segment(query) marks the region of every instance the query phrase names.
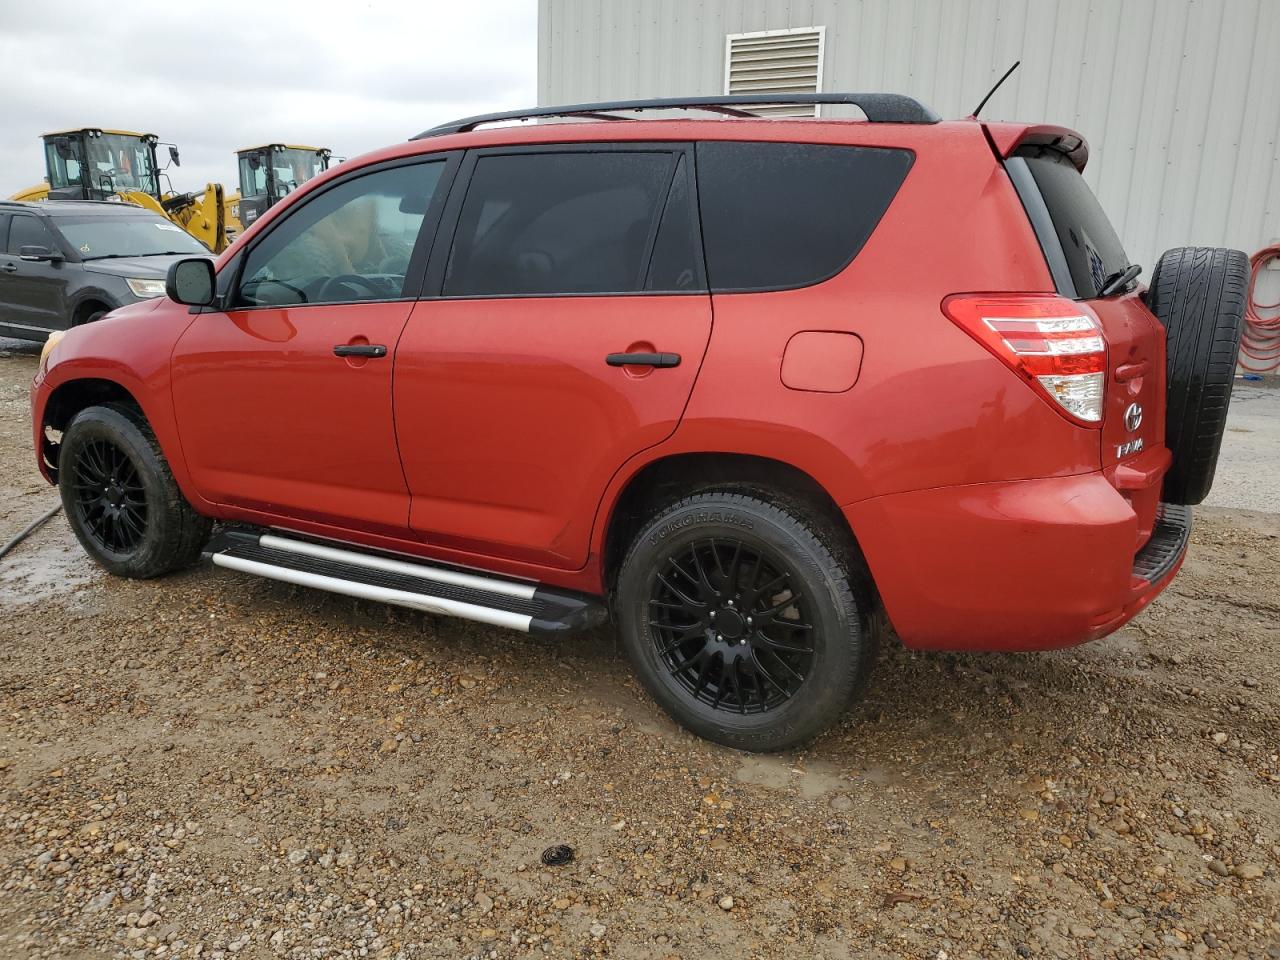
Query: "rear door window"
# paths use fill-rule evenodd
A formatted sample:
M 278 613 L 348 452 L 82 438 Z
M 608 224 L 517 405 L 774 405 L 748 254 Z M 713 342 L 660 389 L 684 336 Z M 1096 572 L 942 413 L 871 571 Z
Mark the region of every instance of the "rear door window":
M 909 150 L 805 144 L 716 141 L 697 144 L 697 183 L 709 283 L 713 293 L 802 287 L 832 277 L 850 263 L 870 237 L 907 175 L 914 156 Z
M 461 211 L 443 285 L 444 296 L 544 296 L 693 290 L 702 286 L 694 242 L 692 207 L 680 154 L 666 151 L 610 150 L 591 152 L 557 150 L 478 156 Z
M 1074 296 L 1081 299 L 1096 298 L 1108 277 L 1127 268 L 1129 262 L 1120 240 L 1099 202 L 1076 167 L 1060 152 L 1043 149 L 1020 151 L 1018 155 L 1025 161 L 1048 211 L 1074 287 Z M 1073 291 L 1060 291 L 1071 296 Z

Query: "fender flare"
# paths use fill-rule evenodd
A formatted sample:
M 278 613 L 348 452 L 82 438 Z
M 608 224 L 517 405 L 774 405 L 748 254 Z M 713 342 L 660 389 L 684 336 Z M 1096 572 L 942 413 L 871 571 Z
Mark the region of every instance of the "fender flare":
M 32 406 L 33 426 L 38 444 L 48 420 L 49 403 L 62 388 L 79 381 L 103 381 L 119 387 L 136 403 L 154 434 L 168 463 L 175 480 L 184 496 L 201 513 L 213 515 L 215 507 L 198 494 L 192 482 L 171 405 L 167 404 L 164 394 L 159 394 L 132 371 L 119 365 L 77 358 L 58 364 L 51 369 L 40 384 Z
M 597 505 L 589 538 L 587 566 L 602 572 L 607 535 L 622 494 L 642 471 L 659 461 L 683 455 L 743 456 L 780 462 L 806 475 L 821 488 L 838 508 L 872 495 L 861 468 L 822 437 L 793 427 L 781 430 L 773 423 L 762 440 L 762 432 L 749 423 L 728 430 L 724 421 L 708 422 L 703 429 L 699 423 L 685 421 L 666 440 L 636 453 L 617 469 L 603 491 Z

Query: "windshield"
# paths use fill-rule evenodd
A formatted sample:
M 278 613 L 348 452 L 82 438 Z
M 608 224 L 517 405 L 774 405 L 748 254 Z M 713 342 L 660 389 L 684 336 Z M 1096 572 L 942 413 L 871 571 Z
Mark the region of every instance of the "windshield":
M 113 134 L 105 134 L 99 137 L 88 138 L 88 167 L 93 181 L 91 186 L 107 194 L 125 191 L 139 191 L 158 196 L 158 190 L 150 145 L 140 138 Z
M 273 151 L 273 166 L 278 195 L 283 196 L 295 189 L 303 183 L 322 172 L 324 168 L 322 157 L 314 151 L 283 148 Z
M 159 217 L 146 214 L 133 216 L 58 217 L 55 222 L 70 245 L 86 260 L 128 256 L 149 256 L 167 254 L 205 254 L 209 252 L 203 244 L 177 226 Z
M 325 157 L 313 150 L 282 148 L 270 149 L 270 167 L 275 189 L 271 191 L 273 199 L 280 199 L 326 169 Z M 239 168 L 240 190 L 242 197 L 260 196 L 268 193 L 268 167 L 265 161 L 266 151 L 255 151 L 239 155 Z

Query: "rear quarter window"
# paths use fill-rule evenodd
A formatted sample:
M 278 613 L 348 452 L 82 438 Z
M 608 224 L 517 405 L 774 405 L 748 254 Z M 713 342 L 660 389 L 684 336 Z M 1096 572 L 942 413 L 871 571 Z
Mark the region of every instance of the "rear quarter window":
M 444 296 L 548 296 L 693 289 L 698 286 L 689 197 L 679 180 L 684 171 L 677 155 L 666 151 L 619 150 L 585 151 L 549 151 L 480 156 L 463 204 L 444 283 Z M 657 273 L 650 272 L 650 263 L 657 261 Z M 670 198 L 675 175 L 677 195 Z
M 1127 268 L 1129 262 L 1119 238 L 1099 202 L 1076 167 L 1058 151 L 1040 149 L 1019 152 L 1018 157 L 1025 161 L 1050 217 L 1056 239 L 1061 246 L 1074 291 L 1059 289 L 1061 293 L 1088 300 L 1097 296 L 1108 277 Z M 1041 236 L 1042 246 L 1047 239 Z
M 908 150 L 834 145 L 711 141 L 697 144 L 697 177 L 708 277 L 713 293 L 801 287 L 828 279 L 849 264 L 869 239 L 902 184 L 914 158 Z

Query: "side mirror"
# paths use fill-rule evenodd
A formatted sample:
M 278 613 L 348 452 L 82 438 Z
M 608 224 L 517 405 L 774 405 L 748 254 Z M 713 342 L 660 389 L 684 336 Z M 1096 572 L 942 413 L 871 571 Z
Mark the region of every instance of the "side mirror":
M 168 150 L 169 156 L 172 164 L 176 166 L 180 166 L 179 152 L 177 147 L 173 145 L 169 145 Z
M 19 250 L 19 256 L 21 260 L 31 262 L 59 262 L 64 259 L 61 254 L 52 251 L 42 245 L 22 245 Z
M 212 261 L 206 258 L 187 258 L 175 262 L 169 266 L 165 284 L 166 295 L 177 303 L 193 306 L 207 306 L 213 303 L 215 296 L 215 273 Z

